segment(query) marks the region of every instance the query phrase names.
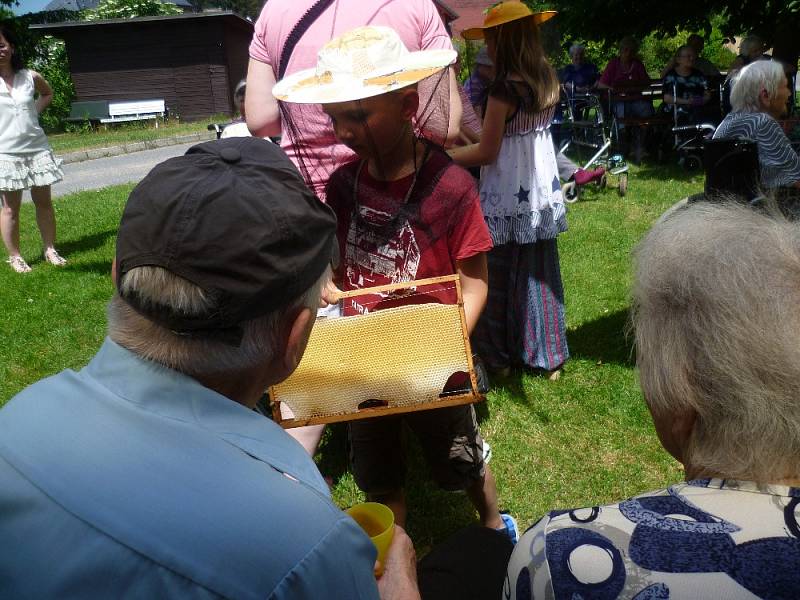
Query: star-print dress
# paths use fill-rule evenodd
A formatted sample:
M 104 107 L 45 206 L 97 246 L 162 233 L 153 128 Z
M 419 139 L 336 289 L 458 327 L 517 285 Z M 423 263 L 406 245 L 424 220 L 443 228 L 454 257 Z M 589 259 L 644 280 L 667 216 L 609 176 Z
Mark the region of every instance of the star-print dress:
M 499 91 L 499 97 L 517 104 L 517 109 L 507 121 L 501 147 L 495 162 L 481 169 L 480 186 L 481 206 L 495 246 L 510 243 L 527 244 L 543 239 L 554 239 L 558 233 L 566 230 L 566 210 L 562 195 L 550 127 L 556 106 L 535 113 L 525 108 L 533 95 L 526 83 L 508 80 Z
M 495 248 L 488 254 L 489 270 L 489 295 L 486 308 L 473 335 L 473 342 L 477 351 L 490 367 L 498 369 L 520 365 L 549 371 L 559 368 L 569 356 L 564 315 L 564 296 L 557 250 L 556 236 L 567 229 L 566 210 L 561 191 L 550 127 L 555 111 L 555 105 L 540 111 L 531 110 L 536 95 L 526 82 L 506 81 L 494 85 L 489 93 L 517 106 L 507 123 L 496 162 L 482 168 L 480 186 L 481 205 Z

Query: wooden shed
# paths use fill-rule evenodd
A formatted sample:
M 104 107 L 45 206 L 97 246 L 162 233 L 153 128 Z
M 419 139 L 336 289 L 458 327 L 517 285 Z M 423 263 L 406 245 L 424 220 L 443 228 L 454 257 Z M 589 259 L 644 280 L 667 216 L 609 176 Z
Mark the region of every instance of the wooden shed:
M 185 120 L 199 120 L 218 113 L 234 114 L 232 91 L 238 81 L 246 76 L 249 44 L 253 33 L 253 23 L 231 12 L 219 12 L 124 19 L 56 23 L 31 26 L 65 41 L 72 76 L 78 101 L 108 100 L 112 101 L 164 99 L 170 114 Z

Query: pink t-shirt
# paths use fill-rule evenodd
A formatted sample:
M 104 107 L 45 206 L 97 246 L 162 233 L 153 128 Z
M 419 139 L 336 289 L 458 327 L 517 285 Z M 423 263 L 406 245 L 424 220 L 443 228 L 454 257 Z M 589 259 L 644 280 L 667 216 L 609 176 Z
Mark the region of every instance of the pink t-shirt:
M 318 49 L 331 39 L 359 26 L 378 25 L 393 27 L 410 51 L 433 49 L 453 49 L 452 43 L 432 0 L 384 0 L 380 2 L 365 2 L 361 0 L 336 0 L 310 26 L 293 50 L 285 75 L 316 66 Z M 282 146 L 292 160 L 300 167 L 300 158 L 312 170 L 309 174 L 317 194 L 324 199 L 324 188 L 332 171 L 339 165 L 353 157 L 353 152 L 336 141 L 329 119 L 318 105 L 284 104 L 299 129 L 299 147 L 293 147 L 291 136 L 287 134 L 286 123 L 282 124 Z M 292 29 L 313 4 L 313 0 L 267 0 L 257 21 L 249 52 L 252 58 L 272 66 L 276 77 L 282 49 Z
M 650 79 L 644 66 L 641 61 L 634 59 L 627 68 L 623 66 L 621 60 L 617 57 L 610 60 L 600 78 L 599 82 L 610 87 L 614 87 L 624 84 L 629 84 L 635 82 L 649 83 Z

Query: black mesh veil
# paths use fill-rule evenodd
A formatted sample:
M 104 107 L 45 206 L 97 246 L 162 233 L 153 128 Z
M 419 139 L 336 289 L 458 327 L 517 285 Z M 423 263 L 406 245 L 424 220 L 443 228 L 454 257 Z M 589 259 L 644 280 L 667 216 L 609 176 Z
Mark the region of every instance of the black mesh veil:
M 283 148 L 297 166 L 307 183 L 324 202 L 325 190 L 331 173 L 343 164 L 357 159 L 354 152 L 337 141 L 331 121 L 320 104 L 301 104 L 279 101 L 279 108 L 286 138 L 282 143 Z M 443 69 L 416 84 L 420 99 L 420 107 L 413 125 L 417 137 L 426 139 L 434 145 L 441 147 L 445 146 L 450 109 L 449 83 L 448 69 Z M 374 140 L 378 145 L 381 140 Z
M 442 193 L 442 177 L 450 170 L 457 170 L 460 182 L 472 185 L 471 180 L 450 159 L 444 151 L 450 115 L 450 82 L 448 69 L 446 68 L 416 83 L 419 100 L 419 109 L 412 123 L 413 140 L 408 141 L 415 168 L 407 193 L 398 197 L 391 182 L 378 181 L 365 175 L 365 163 L 351 150 L 334 139 L 332 122 L 320 106 L 279 102 L 290 154 L 306 181 L 323 201 L 328 201 L 340 220 L 355 221 L 356 228 L 369 228 L 371 237 L 378 243 L 398 235 L 405 226 L 416 230 L 416 243 L 421 253 L 444 236 L 450 235 L 462 216 L 465 206 L 464 197 L 469 190 L 457 185 L 454 193 Z M 369 223 L 364 222 L 364 211 L 358 209 L 358 204 L 379 205 L 383 220 L 371 218 Z M 370 145 L 380 147 L 385 141 L 374 137 L 364 121 L 363 126 Z M 387 170 L 384 165 L 376 164 L 379 173 Z

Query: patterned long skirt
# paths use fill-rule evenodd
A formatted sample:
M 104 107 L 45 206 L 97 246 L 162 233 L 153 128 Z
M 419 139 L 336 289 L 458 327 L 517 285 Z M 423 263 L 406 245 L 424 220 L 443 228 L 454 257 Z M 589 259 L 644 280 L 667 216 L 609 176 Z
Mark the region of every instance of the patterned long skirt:
M 472 336 L 473 348 L 492 369 L 521 365 L 551 371 L 561 366 L 569 356 L 566 334 L 563 287 L 561 278 L 556 238 L 529 244 L 510 243 L 497 246 L 488 253 L 489 287 L 487 305 Z

